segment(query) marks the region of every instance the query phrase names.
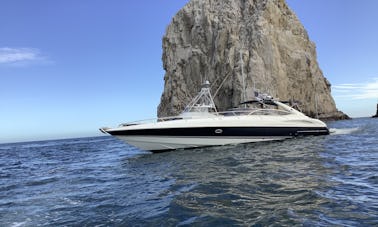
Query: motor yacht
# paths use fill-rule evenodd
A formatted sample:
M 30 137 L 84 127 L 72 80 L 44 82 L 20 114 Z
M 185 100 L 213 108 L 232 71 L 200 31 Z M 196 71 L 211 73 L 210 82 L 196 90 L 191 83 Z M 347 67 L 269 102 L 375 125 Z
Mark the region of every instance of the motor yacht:
M 177 116 L 160 118 L 152 120 L 125 123 L 113 128 L 103 127 L 100 131 L 116 137 L 140 149 L 154 152 L 158 152 L 177 149 L 234 144 L 257 142 L 262 141 L 281 140 L 298 136 L 319 135 L 325 135 L 329 134 L 329 130 L 324 122 L 317 119 L 311 118 L 286 103 L 265 94 L 255 94 L 255 99 L 241 103 L 242 107 L 232 109 L 222 112 L 218 112 L 213 100 L 210 90 L 210 83 L 206 81 L 198 94 L 186 107 L 182 113 Z

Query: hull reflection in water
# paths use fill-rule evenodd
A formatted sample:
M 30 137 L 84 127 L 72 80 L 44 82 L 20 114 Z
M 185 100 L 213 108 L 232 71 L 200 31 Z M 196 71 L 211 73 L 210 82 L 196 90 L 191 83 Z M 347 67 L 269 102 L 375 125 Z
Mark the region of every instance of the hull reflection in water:
M 190 225 L 213 226 L 249 226 L 253 225 L 264 226 L 273 224 L 290 226 L 297 225 L 304 225 L 315 226 L 333 222 L 327 212 L 328 207 L 338 207 L 338 201 L 328 197 L 327 189 L 335 186 L 326 176 L 332 173 L 332 169 L 324 166 L 324 159 L 317 151 L 324 150 L 324 143 L 327 137 L 312 137 L 273 143 L 267 142 L 252 144 L 229 145 L 218 147 L 199 148 L 188 151 L 169 152 L 157 155 L 140 155 L 128 160 L 125 166 L 135 173 L 135 177 L 148 175 L 148 183 L 142 185 L 136 192 L 139 198 L 149 194 L 147 202 L 142 204 L 136 203 L 136 210 L 145 212 L 131 211 L 129 222 L 147 225 L 152 225 L 158 223 L 170 226 Z M 344 214 L 352 212 L 346 206 L 341 210 L 331 210 L 331 216 L 335 215 L 339 221 Z

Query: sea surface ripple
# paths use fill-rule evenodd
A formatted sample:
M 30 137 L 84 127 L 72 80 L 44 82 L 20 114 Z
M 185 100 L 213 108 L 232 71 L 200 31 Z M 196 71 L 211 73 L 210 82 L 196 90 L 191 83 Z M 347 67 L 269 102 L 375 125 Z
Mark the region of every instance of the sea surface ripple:
M 270 142 L 181 150 L 157 154 L 141 151 L 125 144 L 111 137 L 104 137 L 8 144 L 0 144 L 0 226 L 218 226 L 378 226 L 378 119 L 361 118 L 352 120 L 332 122 L 328 123 L 333 132 L 330 136 L 306 137 L 276 142 Z

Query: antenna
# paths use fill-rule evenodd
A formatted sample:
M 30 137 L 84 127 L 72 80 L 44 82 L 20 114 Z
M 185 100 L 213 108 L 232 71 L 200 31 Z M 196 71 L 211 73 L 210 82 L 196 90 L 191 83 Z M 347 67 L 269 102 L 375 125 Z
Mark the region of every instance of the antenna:
M 317 88 L 317 84 L 318 86 L 316 79 L 314 83 L 314 76 L 312 77 L 312 81 L 314 84 L 315 92 L 314 96 L 315 100 L 315 107 L 316 115 L 316 119 L 319 119 L 318 110 L 318 101 Z
M 315 88 L 315 104 L 316 118 L 318 119 L 319 118 L 318 113 L 318 101 L 317 92 Z
M 240 54 L 241 68 L 242 79 L 243 93 L 243 102 L 247 101 L 246 100 L 246 87 L 245 83 L 244 68 L 244 61 L 242 53 L 242 50 L 240 50 Z M 245 109 L 246 108 L 246 104 L 244 104 Z

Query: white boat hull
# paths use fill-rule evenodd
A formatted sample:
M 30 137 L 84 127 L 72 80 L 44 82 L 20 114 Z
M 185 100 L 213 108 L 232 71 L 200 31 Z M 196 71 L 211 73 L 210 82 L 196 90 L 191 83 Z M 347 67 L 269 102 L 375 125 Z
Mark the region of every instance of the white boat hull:
M 148 150 L 153 152 L 185 148 L 191 148 L 207 146 L 214 146 L 231 144 L 248 143 L 275 140 L 280 140 L 297 136 L 314 135 L 328 135 L 329 131 L 325 123 L 319 120 L 310 118 L 294 110 L 284 115 L 257 115 L 225 116 L 208 114 L 207 116 L 195 118 L 181 118 L 165 121 L 159 121 L 151 123 L 133 124 L 126 124 L 116 128 L 105 128 L 100 130 L 122 140 L 129 144 L 144 150 Z

